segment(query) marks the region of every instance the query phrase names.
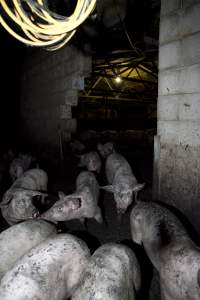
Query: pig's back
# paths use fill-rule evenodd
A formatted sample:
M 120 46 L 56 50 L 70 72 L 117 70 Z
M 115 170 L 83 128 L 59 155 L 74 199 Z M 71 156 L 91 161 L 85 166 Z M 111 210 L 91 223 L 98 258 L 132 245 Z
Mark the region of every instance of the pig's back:
M 59 234 L 54 237 L 49 238 L 32 249 L 20 259 L 17 262 L 12 269 L 10 269 L 2 279 L 0 287 L 0 299 L 9 300 L 13 299 L 20 300 L 30 299 L 33 300 L 39 299 L 44 300 L 56 300 L 58 299 L 63 300 L 69 297 L 73 289 L 79 281 L 90 255 L 89 250 L 84 242 L 78 238 L 69 234 Z M 28 294 L 27 298 L 22 297 L 23 292 Z M 39 297 L 43 294 L 42 298 Z
M 130 166 L 126 159 L 121 155 L 117 153 L 113 153 L 109 155 L 106 161 L 106 173 L 107 179 L 110 184 L 112 184 L 114 180 L 114 178 L 122 174 L 125 175 L 132 175 L 132 171 Z
M 26 171 L 22 176 L 15 181 L 11 187 L 12 188 L 20 188 L 38 190 L 46 190 L 47 188 L 48 178 L 47 174 L 44 170 L 40 169 L 31 169 L 27 171 Z
M 84 278 L 81 284 L 73 296 L 71 300 L 86 300 L 91 299 L 96 300 L 100 299 L 111 300 L 131 300 L 135 299 L 134 296 L 133 281 L 134 279 L 132 275 L 131 269 L 134 268 L 133 259 L 123 246 L 114 244 L 108 244 L 99 248 L 92 256 L 85 273 Z M 139 272 L 137 276 L 140 276 Z
M 10 227 L 2 232 L 1 231 L 0 238 L 0 280 L 5 273 L 15 262 L 19 258 L 23 255 L 29 250 L 50 236 L 56 233 L 56 228 L 54 225 L 42 220 L 29 220 L 24 222 L 23 222 Z

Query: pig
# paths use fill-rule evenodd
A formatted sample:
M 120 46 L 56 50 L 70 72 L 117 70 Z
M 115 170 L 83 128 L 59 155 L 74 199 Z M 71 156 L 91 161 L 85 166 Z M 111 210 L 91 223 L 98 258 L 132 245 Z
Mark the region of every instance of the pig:
M 25 172 L 21 177 L 17 179 L 5 193 L 2 201 L 0 205 L 1 209 L 2 215 L 9 225 L 12 225 L 23 220 L 24 220 L 39 216 L 39 212 L 33 204 L 31 199 L 35 196 L 41 196 L 44 202 L 45 193 L 41 192 L 47 190 L 48 177 L 45 171 L 41 169 L 32 169 Z
M 80 158 L 79 165 L 77 166 L 82 167 L 86 167 L 87 170 L 95 172 L 100 173 L 101 167 L 101 160 L 99 155 L 96 151 L 92 151 L 78 156 Z
M 99 190 L 99 186 L 95 176 L 92 172 L 88 171 L 83 171 L 77 176 L 76 183 L 76 190 L 73 194 L 65 196 L 63 193 L 59 193 L 60 200 L 55 203 L 52 207 L 41 215 L 41 218 L 52 222 L 65 221 L 74 219 L 78 219 L 83 222 L 85 218 L 94 218 L 98 223 L 103 223 L 103 221 L 100 208 L 98 206 Z
M 77 152 L 79 153 L 85 150 L 86 146 L 85 148 L 85 145 L 78 140 L 74 139 L 74 140 L 70 142 L 70 145 L 69 143 L 72 153 L 77 153 Z
M 144 248 L 149 258 L 157 271 L 159 271 L 161 296 L 162 300 L 200 300 L 200 250 L 190 238 L 185 228 L 178 218 L 167 208 L 157 203 L 151 202 L 146 202 L 138 201 L 131 211 L 130 220 L 131 233 L 133 241 L 144 246 Z
M 9 300 L 13 299 L 18 300 L 67 300 L 74 292 L 83 276 L 85 268 L 88 263 L 90 256 L 90 252 L 86 244 L 80 239 L 72 235 L 63 233 L 47 239 L 34 247 L 18 260 L 15 264 L 4 276 L 1 281 L 0 288 L 0 299 L 5 300 Z
M 30 165 L 34 162 L 36 162 L 36 158 L 33 156 L 28 154 L 24 154 L 20 153 L 18 157 L 12 160 L 12 161 L 10 165 L 9 172 L 12 182 L 13 182 L 18 178 L 26 171 L 29 169 Z
M 106 300 L 134 300 L 141 287 L 141 277 L 140 266 L 136 257 L 132 250 L 126 246 L 115 243 L 107 243 L 97 249 L 91 257 L 87 266 L 84 273 L 83 279 L 75 292 L 72 296 L 71 300 L 90 300 L 88 299 L 97 300 L 103 299 Z
M 144 183 L 141 184 L 137 182 L 137 180 L 133 173 L 131 168 L 129 164 L 125 158 L 120 154 L 116 153 L 112 153 L 107 157 L 106 162 L 106 175 L 109 185 L 102 187 L 101 188 L 113 193 L 114 193 L 114 198 L 116 203 L 117 211 L 119 216 L 123 214 L 132 202 L 133 198 L 133 192 L 135 195 L 135 199 L 137 199 L 137 195 L 138 191 L 144 187 Z
M 55 226 L 43 220 L 28 220 L 12 226 L 0 233 L 0 280 L 11 267 L 13 267 L 15 262 L 28 251 L 35 246 L 47 238 L 54 235 L 57 231 Z
M 97 145 L 97 149 L 103 158 L 105 158 L 109 155 L 114 152 L 114 144 L 112 142 L 108 142 L 104 144 L 98 143 Z
M 34 168 L 34 169 L 27 170 L 23 175 L 12 184 L 11 188 L 19 188 L 33 190 L 47 191 L 48 180 L 48 176 L 46 172 L 43 170 L 38 168 Z

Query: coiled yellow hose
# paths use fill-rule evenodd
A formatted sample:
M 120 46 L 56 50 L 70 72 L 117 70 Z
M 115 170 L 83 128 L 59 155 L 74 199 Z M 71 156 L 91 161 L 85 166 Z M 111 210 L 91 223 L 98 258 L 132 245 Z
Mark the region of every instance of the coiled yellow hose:
M 66 44 L 72 37 L 75 33 L 78 26 L 85 21 L 86 18 L 91 14 L 94 9 L 96 4 L 96 0 L 78 0 L 75 8 L 73 14 L 68 17 L 61 16 L 55 13 L 51 12 L 45 4 L 45 0 L 14 0 L 10 1 L 10 6 L 5 2 L 9 2 L 6 0 L 0 0 L 0 5 L 3 10 L 16 26 L 21 29 L 21 33 L 19 34 L 8 25 L 1 13 L 0 16 L 0 23 L 13 37 L 26 44 L 32 46 L 44 47 L 49 50 L 57 50 Z

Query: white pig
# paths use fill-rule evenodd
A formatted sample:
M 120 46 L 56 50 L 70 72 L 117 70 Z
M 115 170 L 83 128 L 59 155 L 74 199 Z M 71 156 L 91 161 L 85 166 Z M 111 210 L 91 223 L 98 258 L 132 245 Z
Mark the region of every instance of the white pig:
M 103 158 L 105 158 L 109 155 L 114 152 L 114 144 L 112 142 L 108 142 L 104 144 L 98 143 L 97 145 L 97 149 Z
M 46 191 L 47 189 L 48 180 L 48 176 L 46 172 L 45 171 L 41 169 L 35 168 L 36 169 L 31 169 L 27 171 L 19 178 L 12 184 L 11 189 L 14 188 L 20 188 L 25 189 Z
M 150 202 L 146 203 L 138 200 L 138 203 L 133 207 L 130 218 L 131 233 L 133 241 L 144 246 L 146 252 L 149 258 L 159 273 L 160 279 L 161 296 L 162 300 L 200 300 L 200 250 L 193 242 L 190 238 L 185 228 L 175 215 L 168 209 L 156 203 Z
M 80 239 L 69 234 L 57 234 L 57 235 L 42 242 L 33 248 L 17 261 L 13 268 L 8 271 L 2 279 L 0 286 L 0 300 L 9 300 L 13 299 L 18 300 L 64 300 L 69 298 L 73 293 L 82 277 L 90 256 L 89 250 L 85 243 Z
M 85 150 L 86 146 L 85 148 L 85 145 L 78 140 L 75 139 L 71 141 L 70 144 L 69 143 L 72 153 L 77 153 L 77 152 L 79 153 Z
M 18 157 L 12 160 L 11 165 L 10 163 L 9 173 L 12 180 L 12 182 L 13 182 L 18 178 L 26 171 L 28 170 L 31 164 L 32 163 L 36 161 L 36 159 L 34 156 L 27 154 L 22 154 L 20 153 Z
M 61 221 L 66 221 L 74 219 L 78 219 L 82 221 L 86 218 L 94 218 L 97 222 L 101 223 L 103 222 L 102 218 L 101 211 L 98 205 L 99 191 L 99 186 L 95 176 L 92 172 L 88 171 L 82 171 L 78 176 L 76 180 L 76 190 L 73 194 L 64 196 L 61 192 L 59 195 L 61 199 L 55 203 L 50 209 L 42 214 L 40 218 L 54 222 Z
M 45 195 L 39 191 L 46 191 L 47 189 L 48 177 L 45 171 L 38 169 L 32 169 L 25 172 L 21 177 L 17 179 L 5 193 L 2 201 L 0 205 L 2 214 L 3 218 L 4 217 L 8 224 L 12 225 L 20 221 L 36 217 L 39 213 L 38 211 L 32 203 L 32 197 L 39 195 L 43 197 Z
M 56 228 L 54 225 L 47 222 L 43 220 L 28 220 L 12 226 L 0 233 L 0 280 L 7 271 L 13 266 L 17 259 L 18 259 L 22 256 L 29 250 L 47 238 L 55 234 L 56 234 Z
M 132 203 L 133 197 L 133 193 L 135 194 L 135 198 L 137 198 L 137 194 L 139 190 L 140 190 L 144 187 L 144 183 L 141 184 L 137 182 L 137 180 L 133 173 L 131 168 L 129 164 L 125 158 L 121 155 L 117 153 L 112 153 L 107 157 L 106 162 L 106 175 L 109 185 L 102 187 L 104 189 L 110 192 L 114 192 L 114 197 L 118 213 L 120 215 L 125 212 L 128 206 Z
M 86 167 L 87 170 L 95 172 L 100 173 L 101 167 L 101 160 L 99 155 L 96 151 L 92 151 L 78 156 L 80 158 L 79 165 L 77 166 L 82 167 Z
M 90 300 L 88 299 L 97 300 L 134 300 L 137 292 L 140 290 L 141 282 L 141 276 L 140 267 L 136 257 L 132 250 L 126 246 L 114 243 L 105 244 L 96 250 L 92 256 L 86 268 L 84 276 L 79 286 L 75 292 L 72 296 L 71 300 Z

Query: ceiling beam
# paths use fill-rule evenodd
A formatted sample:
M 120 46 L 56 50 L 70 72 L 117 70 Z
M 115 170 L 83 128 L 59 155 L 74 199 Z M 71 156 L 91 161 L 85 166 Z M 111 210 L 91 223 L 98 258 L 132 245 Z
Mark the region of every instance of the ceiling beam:
M 123 80 L 131 82 L 140 83 L 142 84 L 145 83 L 153 85 L 157 85 L 157 82 L 155 81 L 151 81 L 145 80 L 134 78 L 121 77 L 122 79 Z M 98 76 L 100 77 L 111 78 L 115 79 L 115 76 L 113 75 L 107 74 L 97 73 L 93 73 L 94 76 Z
M 101 101 L 102 100 L 111 100 L 117 103 L 120 102 L 127 102 L 127 101 L 131 103 L 146 104 L 154 104 L 155 102 L 156 101 L 151 99 L 145 100 L 144 99 L 140 100 L 132 98 L 119 98 L 108 96 L 104 97 L 106 96 L 101 95 L 95 96 L 91 96 L 81 95 L 79 98 L 79 100 L 84 99 L 84 102 L 88 102 L 86 101 L 87 99 L 89 103 L 90 102 L 95 102 L 97 100 Z

